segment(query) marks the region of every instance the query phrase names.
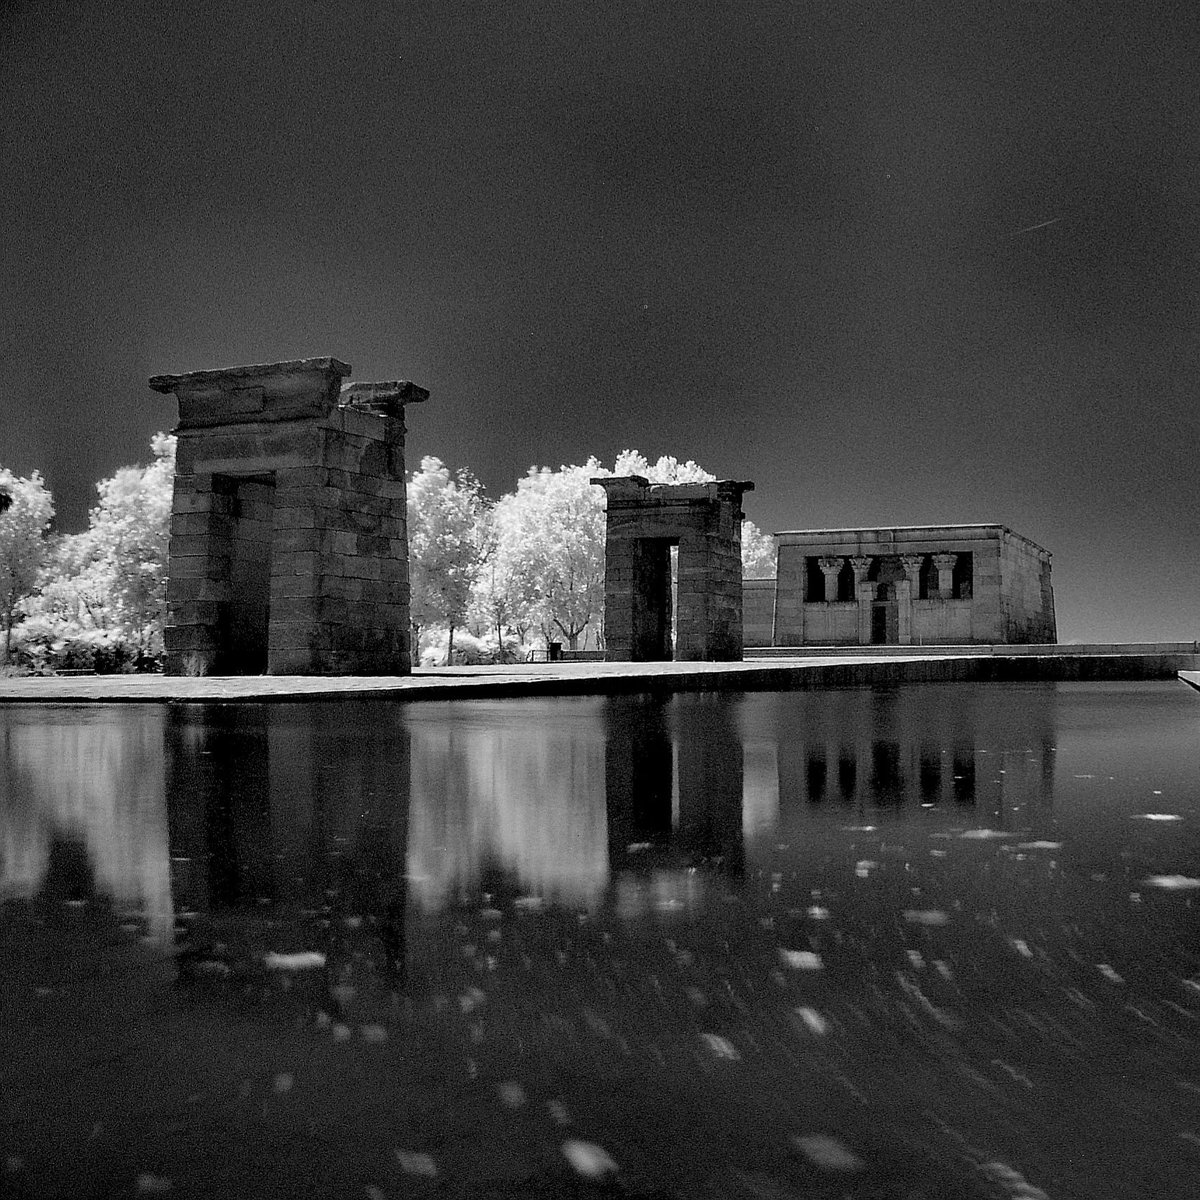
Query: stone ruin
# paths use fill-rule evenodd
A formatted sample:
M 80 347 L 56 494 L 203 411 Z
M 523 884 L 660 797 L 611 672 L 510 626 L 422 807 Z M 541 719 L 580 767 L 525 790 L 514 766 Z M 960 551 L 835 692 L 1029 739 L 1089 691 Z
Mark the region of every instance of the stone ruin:
M 404 406 L 428 399 L 428 391 L 407 381 L 342 384 L 352 368 L 332 357 L 151 377 L 150 388 L 179 398 L 178 444 L 168 569 L 168 615 L 164 634 L 167 674 L 403 674 L 411 671 Z
M 653 484 L 639 476 L 592 478 L 607 494 L 605 602 L 606 660 L 620 661 L 741 661 L 743 654 L 741 531 L 743 494 L 755 486 L 748 480 L 666 485 Z M 671 548 L 678 547 L 676 634 L 672 653 L 672 607 Z

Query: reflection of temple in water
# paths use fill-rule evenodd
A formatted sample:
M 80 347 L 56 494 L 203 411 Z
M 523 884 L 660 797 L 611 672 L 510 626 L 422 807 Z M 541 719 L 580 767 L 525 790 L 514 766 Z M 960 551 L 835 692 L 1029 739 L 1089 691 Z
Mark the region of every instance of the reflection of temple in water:
M 59 877 L 64 899 L 88 899 L 93 891 L 110 898 L 122 909 L 143 914 L 150 936 L 161 942 L 169 940 L 173 925 L 163 793 L 163 711 L 152 705 L 93 711 L 8 709 L 0 712 L 0 900 L 32 898 Z
M 775 749 L 779 803 L 787 810 L 796 806 L 865 808 L 915 804 L 972 807 L 984 813 L 1008 811 L 1033 799 L 1050 799 L 1053 789 L 1054 689 L 1049 687 L 978 689 L 933 684 L 923 689 L 853 689 L 793 694 L 784 705 L 776 694 L 749 696 L 742 715 L 745 728 L 755 730 L 762 742 L 751 760 L 748 743 L 747 773 L 757 780 L 747 790 L 770 791 L 770 747 Z

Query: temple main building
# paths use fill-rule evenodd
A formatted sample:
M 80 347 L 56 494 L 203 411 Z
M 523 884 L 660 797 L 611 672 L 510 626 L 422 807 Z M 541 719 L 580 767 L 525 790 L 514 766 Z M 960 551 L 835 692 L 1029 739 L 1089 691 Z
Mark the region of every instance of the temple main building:
M 859 645 L 924 645 L 1050 643 L 1057 641 L 1049 551 L 1000 524 L 796 531 L 777 533 L 777 579 L 744 580 L 744 636 L 746 646 Z

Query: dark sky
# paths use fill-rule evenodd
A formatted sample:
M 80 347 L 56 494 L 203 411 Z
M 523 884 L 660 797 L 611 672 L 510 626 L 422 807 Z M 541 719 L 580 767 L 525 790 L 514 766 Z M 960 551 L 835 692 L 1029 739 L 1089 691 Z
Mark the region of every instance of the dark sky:
M 532 462 L 555 465 L 632 448 L 694 458 L 720 475 L 755 480 L 746 511 L 765 530 L 854 525 L 1000 521 L 1051 549 L 1063 640 L 1200 638 L 1200 515 L 1194 475 L 1200 431 L 1200 38 L 1193 4 L 1119 0 L 610 3 L 390 3 L 217 0 L 170 4 L 7 2 L 0 14 L 0 345 L 6 390 L 0 464 L 48 476 L 66 529 L 81 527 L 94 480 L 146 455 L 149 434 L 174 422 L 174 401 L 148 392 L 148 375 L 330 353 L 352 364 L 355 379 L 408 377 L 432 390 L 431 402 L 410 412 L 409 465 L 426 453 L 473 469 L 496 496 Z

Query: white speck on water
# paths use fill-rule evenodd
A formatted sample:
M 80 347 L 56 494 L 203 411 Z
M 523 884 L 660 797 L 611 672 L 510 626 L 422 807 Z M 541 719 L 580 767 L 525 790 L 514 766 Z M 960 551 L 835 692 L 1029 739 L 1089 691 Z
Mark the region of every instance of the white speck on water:
M 784 965 L 800 970 L 818 970 L 822 968 L 823 963 L 820 955 L 812 951 L 794 950 L 779 948 L 779 955 Z
M 531 910 L 539 908 L 544 905 L 544 901 L 543 897 L 534 895 L 516 897 L 513 903 L 515 908 L 520 911 Z
M 526 1103 L 527 1099 L 524 1087 L 519 1083 L 512 1080 L 499 1084 L 497 1090 L 501 1102 L 507 1107 L 513 1109 L 522 1108 Z
M 172 1189 L 172 1181 L 166 1177 L 158 1176 L 148 1172 L 143 1172 L 138 1175 L 136 1182 L 137 1193 L 145 1195 L 157 1195 L 164 1194 Z
M 1124 980 L 1111 965 L 1104 963 L 1096 964 L 1099 971 L 1109 982 L 1116 984 L 1123 984 Z
M 382 1189 L 374 1185 L 365 1185 L 364 1191 L 369 1200 L 386 1200 L 386 1196 Z
M 953 979 L 952 971 L 948 963 L 943 960 L 934 960 L 934 965 L 939 974 L 948 981 Z
M 380 1044 L 387 1041 L 388 1037 L 388 1033 L 386 1028 L 381 1024 L 373 1023 L 360 1026 L 360 1036 L 366 1042 L 372 1044 Z
M 857 826 L 851 825 L 841 827 L 843 831 L 854 832 L 872 832 L 876 830 L 878 826 L 872 825 L 859 825 Z
M 1132 819 L 1141 819 L 1158 822 L 1164 822 L 1179 821 L 1183 819 L 1181 815 L 1177 814 L 1153 812 L 1147 812 L 1149 813 L 1135 814 Z
M 286 1072 L 280 1072 L 274 1077 L 273 1084 L 274 1089 L 277 1094 L 283 1094 L 291 1090 L 294 1085 L 294 1076 Z
M 285 953 L 267 952 L 264 957 L 264 966 L 269 970 L 303 970 L 320 968 L 326 966 L 326 955 L 317 951 L 303 951 L 294 953 Z
M 395 1155 L 403 1171 L 407 1174 L 432 1178 L 437 1176 L 438 1170 L 433 1158 L 428 1153 L 408 1151 L 396 1148 Z
M 1200 878 L 1190 877 L 1178 874 L 1158 875 L 1152 876 L 1143 881 L 1145 885 L 1171 890 L 1182 890 L 1200 888 Z
M 481 910 L 480 917 L 485 920 L 500 920 L 504 914 L 498 909 L 490 907 Z
M 986 828 L 963 830 L 958 836 L 965 840 L 980 840 L 1009 838 L 1017 835 L 1009 831 L 994 830 Z
M 617 1165 L 610 1155 L 601 1147 L 593 1143 L 577 1139 L 570 1139 L 561 1146 L 562 1153 L 575 1171 L 583 1177 L 595 1180 L 617 1172 Z
M 632 853 L 639 853 L 648 850 L 652 848 L 652 843 L 648 842 L 636 842 L 628 844 L 627 848 L 627 852 Z
M 1162 795 L 1164 791 L 1156 789 L 1152 791 L 1152 794 L 1157 795 Z
M 871 870 L 879 866 L 878 862 L 870 860 L 860 860 L 855 867 L 855 875 L 860 878 L 867 878 Z
M 1081 779 L 1093 779 L 1097 777 L 1093 774 L 1075 774 L 1072 778 Z
M 923 969 L 925 965 L 925 961 L 920 951 L 913 949 L 908 949 L 906 953 L 911 964 L 918 969 Z
M 459 1007 L 464 1014 L 468 1014 L 480 1007 L 486 1002 L 486 996 L 478 987 L 472 987 L 458 997 Z
M 808 917 L 814 920 L 826 920 L 830 918 L 830 913 L 828 909 L 819 905 L 812 905 L 807 908 L 806 912 Z
M 1033 952 L 1026 941 L 1020 938 L 1013 938 L 1010 943 L 1016 951 L 1024 957 L 1029 958 L 1033 958 Z
M 809 1030 L 817 1036 L 823 1036 L 828 1031 L 828 1023 L 824 1017 L 813 1008 L 806 1006 L 796 1007 L 795 1011 Z
M 552 1119 L 560 1126 L 565 1126 L 571 1123 L 571 1120 L 568 1111 L 563 1103 L 558 1099 L 546 1101 L 547 1109 Z
M 842 1142 L 831 1136 L 819 1134 L 793 1136 L 792 1142 L 813 1164 L 826 1171 L 847 1172 L 856 1172 L 864 1169 L 865 1163 Z
M 700 1035 L 714 1054 L 718 1057 L 736 1061 L 742 1057 L 733 1044 L 723 1037 L 710 1033 L 702 1033 Z
M 361 928 L 364 922 L 362 916 L 353 915 L 344 918 L 344 924 L 349 928 L 353 930 Z
M 349 1025 L 339 1022 L 332 1025 L 332 1035 L 334 1040 L 340 1042 L 349 1040 L 352 1036 L 352 1031 Z
M 1019 843 L 1017 848 L 1021 850 L 1056 850 L 1062 848 L 1063 842 L 1044 840 L 1037 841 Z
M 20 1156 L 14 1155 L 7 1155 L 5 1161 L 5 1169 L 8 1174 L 15 1174 L 21 1172 L 24 1167 L 24 1161 Z
M 904 918 L 908 923 L 926 926 L 943 926 L 949 922 L 949 914 L 939 910 L 906 910 L 903 914 Z

